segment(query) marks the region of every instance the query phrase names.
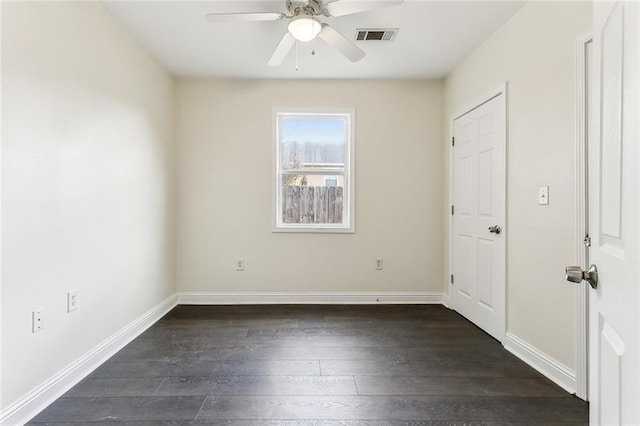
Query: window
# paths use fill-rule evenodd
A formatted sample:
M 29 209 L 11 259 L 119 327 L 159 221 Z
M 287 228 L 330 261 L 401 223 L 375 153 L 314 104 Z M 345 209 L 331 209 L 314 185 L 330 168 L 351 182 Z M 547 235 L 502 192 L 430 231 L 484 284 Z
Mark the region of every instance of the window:
M 281 232 L 354 232 L 353 147 L 354 143 L 353 130 L 353 110 L 316 111 L 312 112 L 277 110 L 274 115 L 275 124 L 274 151 L 275 166 L 274 231 Z
M 325 177 L 324 180 L 324 186 L 337 186 L 337 177 L 333 176 L 334 177 Z

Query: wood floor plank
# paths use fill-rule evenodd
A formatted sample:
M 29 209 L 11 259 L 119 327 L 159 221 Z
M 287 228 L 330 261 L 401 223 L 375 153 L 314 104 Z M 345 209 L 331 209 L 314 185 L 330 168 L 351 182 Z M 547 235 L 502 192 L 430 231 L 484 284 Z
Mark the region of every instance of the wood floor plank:
M 87 378 L 76 385 L 65 394 L 64 397 L 81 397 L 85 398 L 92 397 L 122 397 L 145 396 L 153 396 L 162 383 L 167 379 L 163 377 L 139 378 L 125 377 L 127 378 Z
M 166 377 L 169 375 L 168 364 L 166 361 L 153 361 L 136 359 L 125 361 L 108 361 L 91 373 L 90 378 L 129 378 L 152 377 Z
M 203 404 L 205 397 L 201 396 L 189 396 L 187 397 L 127 397 L 99 398 L 60 398 L 35 418 L 33 422 L 52 422 L 72 420 L 76 423 L 87 423 L 97 421 L 108 421 L 113 422 L 143 420 L 194 420 Z
M 452 327 L 448 328 L 440 327 L 421 327 L 423 328 L 408 327 L 409 323 L 403 327 L 399 327 L 400 323 L 394 327 L 387 324 L 377 324 L 366 327 L 339 327 L 335 326 L 317 327 L 275 328 L 250 329 L 247 334 L 247 338 L 257 338 L 265 336 L 270 338 L 289 337 L 352 336 L 369 336 L 375 338 L 387 335 L 390 337 L 398 338 L 403 337 L 408 339 L 413 338 L 423 338 L 427 339 L 441 337 L 446 337 L 447 339 L 458 338 L 470 338 L 472 337 L 484 339 L 486 334 L 475 327 Z M 392 335 L 389 333 L 389 329 L 394 331 Z
M 210 349 L 202 354 L 203 359 L 228 359 L 238 357 L 235 359 L 270 359 L 293 360 L 348 360 L 352 361 L 361 360 L 396 361 L 423 360 L 442 360 L 453 359 L 473 361 L 515 361 L 516 359 L 512 354 L 494 346 L 483 349 L 472 350 L 444 348 L 433 345 L 434 346 L 408 347 L 356 346 L 347 347 L 339 346 L 316 347 L 294 346 L 256 346 L 233 348 Z
M 571 403 L 572 398 L 532 398 L 528 401 L 522 398 L 458 397 L 392 396 L 341 396 L 337 397 L 321 396 L 310 397 L 302 396 L 295 397 L 255 396 L 213 396 L 207 398 L 197 417 L 198 420 L 217 419 L 261 419 L 272 420 L 285 419 L 356 420 L 364 418 L 371 420 L 437 420 L 458 419 L 500 421 L 565 421 L 588 415 L 586 408 Z
M 259 375 L 316 376 L 320 375 L 319 361 L 305 360 L 253 360 L 219 361 L 183 360 L 182 361 L 170 362 L 168 366 L 169 376 L 197 376 L 234 375 Z
M 358 395 L 353 376 L 217 376 L 215 377 L 170 377 L 160 385 L 155 394 L 159 396 L 186 395 L 303 395 L 309 396 L 316 395 Z
M 334 376 L 338 375 L 399 376 L 445 376 L 456 377 L 460 376 L 469 377 L 541 377 L 540 373 L 521 363 L 516 361 L 495 362 L 491 361 L 461 361 L 454 359 L 446 360 L 393 361 L 366 360 L 368 361 L 320 360 L 321 374 Z
M 355 379 L 359 395 L 423 395 L 446 396 L 510 396 L 533 397 L 572 397 L 570 395 L 544 378 L 494 377 L 465 377 L 437 376 L 433 377 L 415 376 L 402 377 L 394 376 L 357 376 Z

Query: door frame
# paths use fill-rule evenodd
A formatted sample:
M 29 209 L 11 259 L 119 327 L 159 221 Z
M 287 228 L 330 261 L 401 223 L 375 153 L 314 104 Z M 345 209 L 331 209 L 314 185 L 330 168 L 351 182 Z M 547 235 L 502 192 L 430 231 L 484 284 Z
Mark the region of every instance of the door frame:
M 506 237 L 508 234 L 507 202 L 508 198 L 507 187 L 508 189 L 508 162 L 507 158 L 508 152 L 508 111 L 507 107 L 508 97 L 508 81 L 506 81 L 498 87 L 488 92 L 478 100 L 460 109 L 449 117 L 449 132 L 450 138 L 454 138 L 454 121 L 464 115 L 503 94 L 502 102 L 502 106 L 504 114 L 504 133 L 505 137 L 504 150 L 504 166 L 505 175 L 504 198 L 505 202 L 503 207 L 504 211 L 504 223 L 502 227 L 505 232 L 504 284 L 502 295 L 502 325 L 499 342 L 504 346 L 506 333 L 507 307 L 506 299 L 507 287 L 507 277 L 508 241 Z M 453 222 L 451 212 L 451 207 L 453 204 L 453 180 L 454 170 L 453 165 L 454 161 L 453 150 L 451 139 L 447 141 L 449 161 L 449 189 L 447 210 L 448 226 L 448 273 L 445 278 L 447 306 L 452 309 L 458 311 L 452 289 L 451 277 L 453 273 Z
M 588 259 L 584 238 L 588 235 L 588 188 L 587 184 L 588 174 L 588 107 L 589 73 L 586 50 L 588 45 L 593 41 L 593 37 L 589 32 L 578 37 L 576 44 L 576 112 L 575 177 L 575 213 L 576 221 L 575 264 L 586 270 Z M 577 326 L 576 335 L 576 396 L 584 400 L 588 400 L 588 360 L 589 286 L 584 281 L 577 286 L 576 307 L 576 322 Z

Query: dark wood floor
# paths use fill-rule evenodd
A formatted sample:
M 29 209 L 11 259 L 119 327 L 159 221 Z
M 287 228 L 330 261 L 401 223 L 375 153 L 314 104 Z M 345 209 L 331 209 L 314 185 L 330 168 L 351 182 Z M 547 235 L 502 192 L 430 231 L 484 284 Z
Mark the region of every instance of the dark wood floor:
M 179 306 L 41 413 L 29 424 L 194 425 L 386 425 L 551 425 L 588 423 L 588 405 L 564 391 L 504 350 L 500 344 L 457 314 L 441 306 L 295 306 Z

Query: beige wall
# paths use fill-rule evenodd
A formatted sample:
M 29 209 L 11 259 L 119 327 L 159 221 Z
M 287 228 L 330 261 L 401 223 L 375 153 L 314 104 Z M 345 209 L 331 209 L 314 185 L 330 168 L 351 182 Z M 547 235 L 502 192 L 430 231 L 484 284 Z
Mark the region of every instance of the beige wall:
M 450 73 L 445 82 L 445 141 L 449 140 L 450 118 L 507 81 L 508 85 L 507 108 L 508 119 L 507 222 L 507 330 L 568 367 L 575 368 L 576 310 L 576 286 L 564 282 L 564 266 L 576 263 L 575 204 L 575 133 L 576 39 L 590 29 L 591 5 L 587 2 L 543 2 L 528 3 L 508 22 Z M 550 186 L 550 204 L 542 207 L 537 204 L 538 188 L 544 185 Z M 448 149 L 444 158 L 448 165 Z M 446 193 L 449 179 L 445 179 Z
M 444 201 L 442 182 L 442 83 L 438 81 L 385 81 L 181 80 L 177 85 L 178 189 L 178 254 L 178 290 L 184 292 L 441 292 L 443 279 L 442 205 Z M 272 108 L 303 107 L 355 107 L 356 137 L 356 234 L 298 234 L 272 233 Z M 373 264 L 376 257 L 384 257 L 384 271 L 376 271 Z M 246 271 L 235 272 L 235 259 L 245 259 Z
M 2 7 L 2 314 L 2 405 L 3 410 L 175 292 L 175 276 L 173 79 L 111 19 L 98 2 L 3 2 Z M 44 307 L 44 329 L 36 334 L 31 333 L 31 310 Z M 72 289 L 79 289 L 79 310 L 66 314 L 66 292 Z

